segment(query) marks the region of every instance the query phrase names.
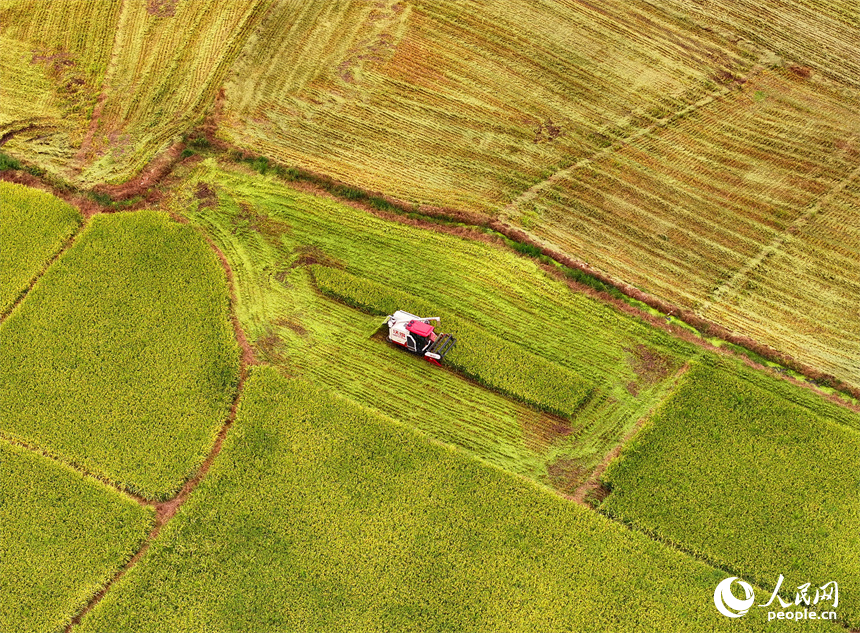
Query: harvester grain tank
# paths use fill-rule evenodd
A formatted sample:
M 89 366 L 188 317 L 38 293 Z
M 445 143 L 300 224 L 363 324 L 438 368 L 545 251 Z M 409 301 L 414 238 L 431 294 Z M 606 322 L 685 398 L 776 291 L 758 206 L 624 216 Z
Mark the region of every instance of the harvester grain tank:
M 388 327 L 388 335 L 389 341 L 404 348 L 408 351 L 425 358 L 432 363 L 440 365 L 446 354 L 454 347 L 456 340 L 451 334 L 437 334 L 431 321 L 440 321 L 440 317 L 420 317 L 398 309 L 393 315 L 388 316 L 385 323 Z

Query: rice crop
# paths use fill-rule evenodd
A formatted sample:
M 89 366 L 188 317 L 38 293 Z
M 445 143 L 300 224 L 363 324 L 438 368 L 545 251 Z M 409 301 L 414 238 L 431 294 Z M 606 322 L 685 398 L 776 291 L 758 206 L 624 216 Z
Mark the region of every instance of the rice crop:
M 838 616 L 853 628 L 860 622 L 857 580 L 860 576 L 860 498 L 857 494 L 860 447 L 860 416 L 820 400 L 792 402 L 784 396 L 785 384 L 774 391 L 775 380 L 730 363 L 699 363 L 687 376 L 681 387 L 667 400 L 642 433 L 624 449 L 621 459 L 611 464 L 603 478 L 613 490 L 601 507 L 606 513 L 697 554 L 772 591 L 781 573 L 785 576 L 784 598 L 795 600 L 795 588 L 808 581 L 817 587 L 834 580 L 840 585 Z
M 153 212 L 95 216 L 73 245 L 48 270 L 21 305 L 0 327 L 0 433 L 30 443 L 144 496 L 161 499 L 176 491 L 207 455 L 230 404 L 238 376 L 238 352 L 230 321 L 225 275 L 214 253 L 193 229 L 170 221 L 165 214 Z
M 357 631 L 380 630 L 417 631 L 479 631 L 730 630 L 734 624 L 713 609 L 713 591 L 724 573 L 510 475 L 432 442 L 408 429 L 304 381 L 287 379 L 271 368 L 255 369 L 246 385 L 237 420 L 207 478 L 145 556 L 83 620 L 80 631 L 247 630 Z M 765 620 L 744 622 L 747 630 L 769 630 Z
M 72 618 L 131 556 L 146 536 L 153 520 L 153 512 L 102 484 L 31 451 L 0 441 L 0 592 L 0 630 L 37 632 L 61 630 Z
M 82 219 L 76 209 L 48 193 L 19 185 L 0 181 L 0 316 L 7 314 L 15 302 L 48 261 L 79 228 Z

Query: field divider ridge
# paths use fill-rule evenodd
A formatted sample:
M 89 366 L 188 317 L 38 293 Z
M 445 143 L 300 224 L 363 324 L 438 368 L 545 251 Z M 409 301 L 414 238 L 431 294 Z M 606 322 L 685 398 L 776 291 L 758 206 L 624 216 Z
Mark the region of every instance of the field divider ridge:
M 18 296 L 6 310 L 0 314 L 0 325 L 2 325 L 6 320 L 26 298 L 35 286 L 48 270 L 74 243 L 88 225 L 90 216 L 82 213 L 83 219 L 77 229 L 67 238 L 61 246 L 45 263 L 39 272 L 31 279 L 26 288 L 21 291 Z
M 608 452 L 584 482 L 574 490 L 572 494 L 563 496 L 579 504 L 592 509 L 598 509 L 588 501 L 590 496 L 602 490 L 606 490 L 600 478 L 611 462 L 617 458 L 628 443 L 635 438 L 643 427 L 652 417 L 655 411 L 668 399 L 673 395 L 679 383 L 690 368 L 691 363 L 697 356 L 687 360 L 668 381 L 672 384 L 661 399 L 651 407 L 647 413 L 638 419 L 631 430 L 627 432 L 618 444 Z
M 210 236 L 205 233 L 202 228 L 195 227 L 215 253 L 224 270 L 228 285 L 230 313 L 235 337 L 240 349 L 240 372 L 234 396 L 228 413 L 207 456 L 191 478 L 185 481 L 178 493 L 169 499 L 157 502 L 146 501 L 145 505 L 152 507 L 156 510 L 155 522 L 150 533 L 130 559 L 90 600 L 85 607 L 76 614 L 65 628 L 65 633 L 69 633 L 81 621 L 84 616 L 102 600 L 114 584 L 141 560 L 164 527 L 183 505 L 194 490 L 207 475 L 213 462 L 221 451 L 225 439 L 236 418 L 238 407 L 248 375 L 248 366 L 258 364 L 236 314 L 236 296 L 234 276 L 232 269 L 226 257 Z M 186 219 L 170 214 L 174 220 L 184 224 L 188 223 Z

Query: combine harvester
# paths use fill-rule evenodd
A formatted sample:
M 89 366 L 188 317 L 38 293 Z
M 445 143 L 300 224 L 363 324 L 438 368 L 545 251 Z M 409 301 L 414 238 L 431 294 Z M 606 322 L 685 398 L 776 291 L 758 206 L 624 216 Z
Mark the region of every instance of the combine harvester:
M 422 318 L 404 311 L 398 310 L 393 315 L 389 315 L 385 323 L 388 327 L 388 340 L 393 343 L 405 348 L 412 353 L 422 356 L 432 363 L 441 366 L 441 362 L 446 354 L 454 347 L 456 340 L 451 334 L 435 334 L 431 321 L 440 321 L 439 317 Z

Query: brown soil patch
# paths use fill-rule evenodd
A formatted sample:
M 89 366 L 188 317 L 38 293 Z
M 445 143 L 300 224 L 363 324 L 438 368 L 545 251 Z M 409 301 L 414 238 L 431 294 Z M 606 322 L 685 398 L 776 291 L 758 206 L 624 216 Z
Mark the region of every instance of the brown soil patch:
M 309 246 L 299 246 L 293 251 L 297 256 L 295 260 L 290 264 L 290 269 L 318 264 L 324 266 L 341 269 L 345 269 L 345 264 L 339 260 L 330 256 L 317 246 L 311 245 Z
M 298 334 L 303 337 L 307 337 L 308 331 L 298 321 L 290 319 L 284 318 L 280 318 L 275 321 L 276 325 L 289 328 L 290 329 Z
M 573 458 L 560 458 L 547 466 L 547 476 L 549 484 L 559 492 L 566 496 L 572 495 L 588 476 L 588 470 L 584 465 L 581 460 Z
M 154 15 L 160 17 L 173 17 L 175 14 L 176 7 L 178 0 L 148 0 L 147 5 L 147 11 L 150 15 Z
M 672 369 L 672 360 L 670 356 L 661 353 L 641 343 L 634 348 L 622 348 L 630 355 L 628 362 L 641 383 L 649 386 L 657 383 L 667 376 Z M 630 389 L 632 385 L 628 384 L 628 391 L 634 395 L 638 394 L 638 385 L 635 392 Z
M 573 430 L 570 420 L 564 418 L 560 416 L 545 412 L 531 411 L 519 415 L 519 420 L 523 433 L 526 446 L 531 450 L 537 453 L 542 453 L 560 440 L 572 434 Z
M 199 203 L 199 208 L 215 208 L 218 204 L 218 197 L 214 188 L 207 183 L 200 181 L 195 190 L 195 196 Z

